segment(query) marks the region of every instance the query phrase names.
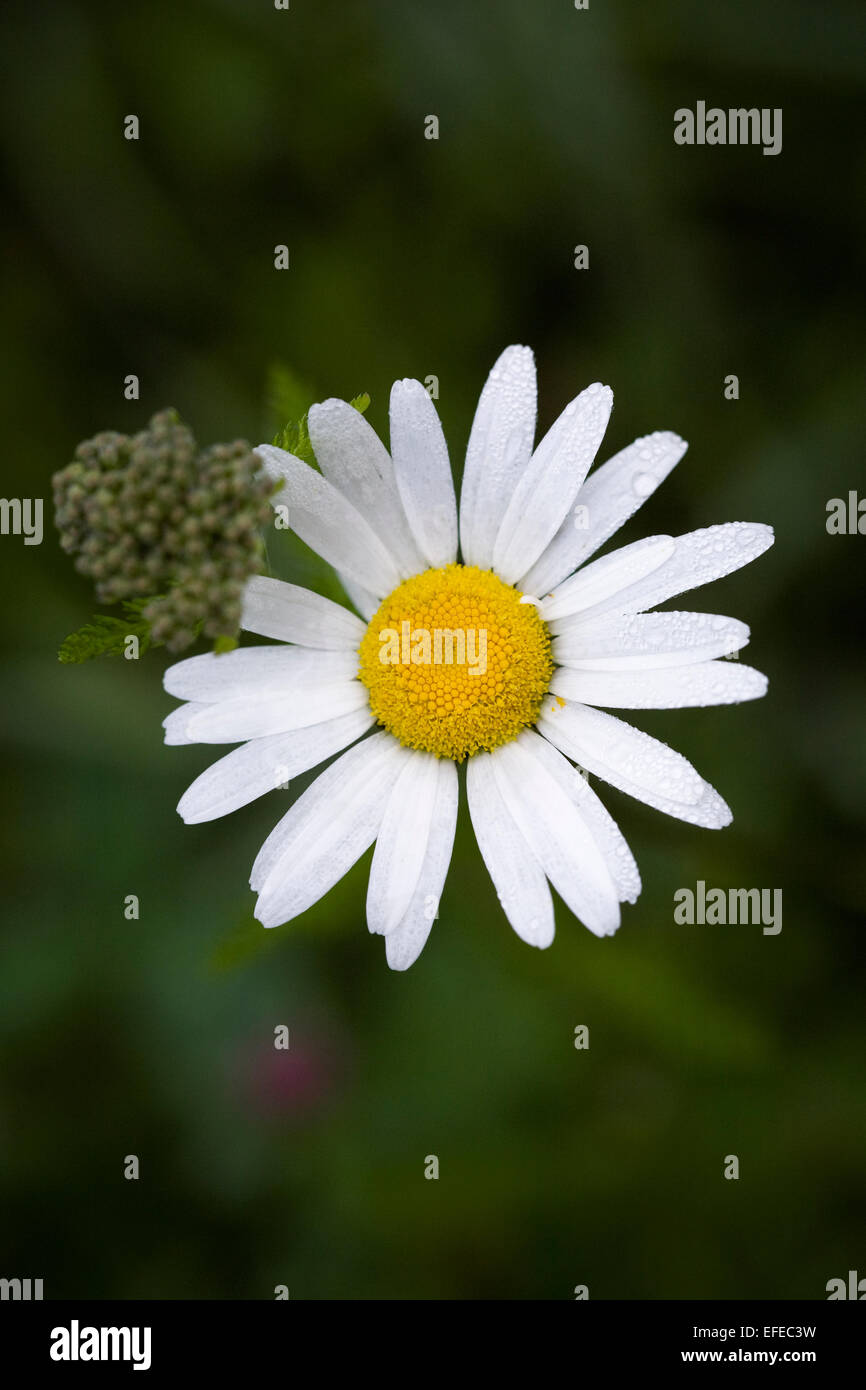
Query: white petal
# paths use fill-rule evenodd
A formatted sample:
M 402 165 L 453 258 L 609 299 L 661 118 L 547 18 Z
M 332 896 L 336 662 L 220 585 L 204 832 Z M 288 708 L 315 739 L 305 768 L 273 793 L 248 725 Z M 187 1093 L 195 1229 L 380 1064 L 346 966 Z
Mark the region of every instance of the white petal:
M 552 744 L 531 730 L 527 730 L 520 737 L 532 750 L 579 808 L 604 858 L 620 900 L 634 903 L 641 892 L 641 880 L 637 864 L 619 828 L 585 778 Z
M 255 576 L 249 580 L 244 590 L 241 625 L 244 630 L 281 641 L 322 649 L 357 649 L 365 631 L 364 624 L 346 608 L 310 590 L 265 576 Z
M 250 885 L 255 891 L 260 891 L 297 833 L 297 809 L 303 801 L 306 812 L 321 811 L 323 815 L 329 811 L 337 819 L 340 808 L 343 792 L 354 794 L 366 778 L 377 773 L 389 763 L 395 750 L 407 752 L 386 732 L 378 732 L 347 751 L 317 778 L 273 829 L 261 847 L 251 870 Z M 402 766 L 402 760 L 394 766 L 393 784 Z M 387 794 L 382 801 L 380 821 L 387 801 Z
M 664 563 L 642 577 L 637 578 L 590 610 L 593 619 L 606 611 L 641 612 L 679 594 L 721 578 L 755 559 L 772 545 L 774 537 L 772 528 L 765 524 L 736 522 L 704 528 L 676 538 L 673 552 Z M 597 560 L 581 574 L 602 562 Z
M 273 478 L 282 480 L 283 488 L 271 498 L 272 506 L 288 505 L 290 528 L 323 558 L 371 592 L 382 598 L 397 586 L 401 577 L 394 560 L 379 536 L 351 502 L 322 475 L 289 453 L 270 445 L 261 445 L 256 451 L 263 461 L 266 472 Z
M 414 894 L 406 913 L 397 928 L 386 936 L 386 960 L 391 969 L 403 971 L 414 963 L 423 948 L 438 912 L 438 907 L 451 858 L 457 819 L 458 801 L 458 779 L 455 765 L 447 759 L 439 759 L 438 764 L 438 784 L 426 853 Z
M 494 772 L 492 754 L 482 753 L 469 759 L 467 774 L 467 790 L 470 815 L 480 851 L 495 888 L 504 913 L 516 934 L 528 944 L 541 948 L 549 946 L 553 940 L 555 930 L 553 905 L 545 874 L 505 805 Z
M 590 474 L 576 499 L 577 506 L 566 518 L 550 543 L 534 565 L 518 582 L 518 587 L 525 592 L 540 595 L 549 593 L 610 538 L 655 490 L 685 453 L 688 445 L 677 435 L 670 432 L 657 432 L 636 440 Z
M 397 487 L 416 543 L 428 565 L 437 568 L 453 563 L 457 556 L 457 509 L 446 440 L 431 396 L 420 382 L 406 378 L 393 384 L 390 400 L 390 442 Z
M 347 402 L 333 398 L 311 407 L 308 417 L 308 428 L 316 459 L 324 476 L 354 505 L 383 543 L 403 578 L 416 574 L 427 567 L 413 537 L 398 491 L 393 464 L 387 449 L 362 414 Z
M 348 597 L 356 609 L 368 623 L 380 606 L 381 599 L 365 589 L 340 570 L 337 570 L 337 575 Z
M 551 699 L 544 704 L 538 723 L 538 730 L 567 756 L 585 769 L 646 804 L 674 817 L 707 828 L 721 828 L 731 822 L 731 812 L 717 792 L 703 780 L 687 760 L 663 743 L 609 714 L 583 705 Z
M 358 680 L 343 680 L 318 683 L 303 681 L 293 688 L 252 698 L 248 696 L 236 699 L 207 704 L 187 722 L 187 733 L 191 741 L 209 743 L 236 743 L 311 726 L 368 707 L 368 691 Z
M 595 383 L 582 392 L 565 409 L 538 445 L 513 491 L 494 546 L 493 569 L 508 583 L 515 583 L 539 557 L 568 515 L 604 435 L 613 403 L 613 394 L 609 387 Z
M 760 698 L 767 692 L 767 677 L 747 665 L 721 660 L 657 670 L 599 671 L 560 668 L 555 671 L 550 686 L 550 693 L 587 704 L 630 709 L 669 709 L 729 704 Z
M 367 921 L 370 932 L 386 935 L 400 924 L 408 909 L 418 882 L 430 832 L 438 783 L 438 760 L 433 754 L 407 750 L 403 768 L 390 796 L 378 835 L 369 877 L 367 899 Z
M 189 722 L 195 715 L 208 707 L 205 703 L 190 702 L 177 707 L 162 721 L 165 732 L 164 741 L 166 745 L 176 746 L 196 743 L 197 739 L 189 737 L 187 730 Z
M 533 354 L 527 347 L 513 346 L 505 350 L 494 365 L 480 396 L 468 443 L 460 499 L 460 540 L 464 563 L 484 568 L 491 568 L 495 540 L 515 486 L 531 456 L 536 420 L 536 380 Z
M 292 778 L 339 752 L 360 737 L 374 722 L 369 709 L 360 711 L 302 729 L 253 740 L 232 751 L 211 766 L 193 782 L 179 802 L 177 810 L 187 824 L 205 822 L 229 813 L 278 787 L 282 787 Z
M 749 630 L 746 624 L 734 619 L 711 614 L 688 612 L 663 612 L 646 614 L 606 615 L 601 620 L 576 622 L 552 641 L 552 653 L 556 664 L 576 669 L 620 671 L 625 670 L 657 669 L 701 662 L 735 653 L 749 642 Z
M 342 877 L 372 843 L 378 832 L 388 798 L 407 753 L 391 736 L 383 733 L 364 740 L 340 756 L 303 794 L 268 837 L 254 865 L 250 884 L 260 892 L 254 915 L 268 928 L 293 919 L 324 895 Z
M 208 653 L 188 658 L 168 668 L 164 675 L 164 687 L 168 693 L 181 699 L 208 702 L 258 697 L 268 693 L 292 692 L 297 684 L 304 682 L 319 684 L 340 679 L 351 680 L 357 673 L 359 661 L 356 651 L 326 651 L 277 645 L 242 648 L 222 654 Z
M 675 553 L 675 542 L 671 536 L 662 535 L 642 539 L 593 561 L 561 584 L 540 606 L 544 621 L 554 624 L 553 631 L 558 632 L 571 624 L 563 622 L 576 614 L 596 616 L 608 606 L 614 607 L 620 593 L 657 570 Z
M 603 856 L 587 824 L 573 801 L 537 755 L 533 743 L 519 739 L 498 749 L 491 755 L 498 786 L 508 809 L 549 880 L 571 910 L 594 934 L 601 936 L 613 934 L 621 923 L 618 895 Z

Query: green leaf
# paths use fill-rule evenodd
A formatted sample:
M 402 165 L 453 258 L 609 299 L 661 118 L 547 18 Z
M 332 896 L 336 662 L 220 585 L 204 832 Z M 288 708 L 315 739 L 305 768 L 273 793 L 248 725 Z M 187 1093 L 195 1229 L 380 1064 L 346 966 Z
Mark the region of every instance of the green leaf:
M 308 408 L 304 408 L 304 402 L 309 401 L 311 393 L 305 392 L 298 378 L 283 364 L 276 364 L 269 369 L 268 390 L 269 407 L 277 419 L 287 419 L 287 423 L 278 429 L 272 440 L 273 445 L 283 449 L 311 465 L 316 467 L 316 461 L 308 430 Z M 370 406 L 370 395 L 363 391 L 351 400 L 350 404 L 363 415 Z
M 139 654 L 143 655 L 152 643 L 150 624 L 141 614 L 142 608 L 150 599 L 128 601 L 123 605 L 125 616 L 97 615 L 88 623 L 67 637 L 59 649 L 58 658 L 63 664 L 79 664 L 103 655 L 123 655 L 128 636 L 137 636 L 139 643 Z
M 316 462 L 309 435 L 306 412 L 298 421 L 290 421 L 274 436 L 272 443 L 276 446 L 285 450 L 310 465 L 315 466 Z
M 122 605 L 124 617 L 106 614 L 98 615 L 64 640 L 58 653 L 59 662 L 66 664 L 79 664 L 101 656 L 123 655 L 127 637 L 134 636 L 138 637 L 140 657 L 150 648 L 164 645 L 163 641 L 154 639 L 149 621 L 144 617 L 144 610 L 160 596 L 151 596 L 125 601 Z M 238 635 L 223 634 L 217 637 L 212 645 L 215 653 L 226 653 L 238 647 Z M 201 621 L 192 627 L 197 640 L 201 635 Z
M 286 364 L 277 362 L 271 365 L 268 372 L 267 385 L 267 398 L 268 412 L 275 423 L 282 421 L 288 422 L 278 427 L 272 441 L 275 446 L 282 448 L 312 465 L 316 465 L 307 427 L 307 414 L 308 406 L 315 393 Z
M 271 428 L 278 431 L 284 421 L 298 421 L 304 416 L 311 401 L 315 399 L 316 391 L 311 385 L 300 378 L 283 362 L 275 362 L 268 369 L 266 385 L 266 406 Z

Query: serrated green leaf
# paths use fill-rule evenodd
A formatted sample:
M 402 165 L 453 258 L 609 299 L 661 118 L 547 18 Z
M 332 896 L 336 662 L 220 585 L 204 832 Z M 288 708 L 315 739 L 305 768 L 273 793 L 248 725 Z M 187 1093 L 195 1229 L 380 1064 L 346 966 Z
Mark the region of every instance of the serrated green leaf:
M 268 368 L 266 387 L 266 405 L 271 428 L 278 431 L 284 421 L 299 421 L 305 414 L 316 393 L 312 386 L 297 376 L 287 364 L 277 361 Z
M 298 421 L 289 421 L 273 438 L 272 443 L 312 466 L 317 465 L 309 435 L 306 412 Z
M 143 654 L 151 644 L 150 625 L 145 619 L 127 616 L 122 618 L 108 615 L 98 615 L 66 638 L 59 649 L 58 658 L 63 664 L 79 664 L 103 655 L 123 655 L 128 636 L 137 636 L 139 643 L 139 653 Z
M 309 394 L 301 398 L 301 384 L 291 371 L 279 363 L 270 369 L 269 380 L 269 399 L 275 412 L 281 407 L 295 405 L 295 410 L 284 410 L 277 418 L 288 418 L 287 423 L 280 428 L 272 439 L 272 444 L 289 452 L 312 466 L 317 466 L 308 428 L 308 408 L 304 409 L 301 399 L 309 401 Z M 370 406 L 370 395 L 363 391 L 351 400 L 350 405 L 363 415 Z
M 100 656 L 123 655 L 128 636 L 136 636 L 139 641 L 139 656 L 144 655 L 149 648 L 163 646 L 164 642 L 153 639 L 150 622 L 143 616 L 144 609 L 162 596 L 150 596 L 125 601 L 122 605 L 123 617 L 110 614 L 98 615 L 64 640 L 58 653 L 59 662 L 66 664 L 80 664 Z M 238 636 L 226 634 L 215 638 L 213 652 L 224 653 L 234 650 L 238 645 Z M 202 625 L 200 620 L 193 628 L 196 640 L 200 637 Z

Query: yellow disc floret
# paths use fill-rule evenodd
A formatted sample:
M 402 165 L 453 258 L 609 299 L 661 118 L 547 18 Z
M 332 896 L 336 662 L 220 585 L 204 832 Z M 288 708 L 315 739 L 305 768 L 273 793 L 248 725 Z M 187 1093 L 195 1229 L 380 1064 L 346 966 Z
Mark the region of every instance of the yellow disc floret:
M 458 761 L 509 742 L 535 722 L 553 670 L 549 635 L 535 605 L 488 570 L 454 564 L 430 570 L 406 580 L 385 599 L 371 621 L 360 646 L 360 678 L 369 690 L 370 707 L 378 722 L 404 745 Z

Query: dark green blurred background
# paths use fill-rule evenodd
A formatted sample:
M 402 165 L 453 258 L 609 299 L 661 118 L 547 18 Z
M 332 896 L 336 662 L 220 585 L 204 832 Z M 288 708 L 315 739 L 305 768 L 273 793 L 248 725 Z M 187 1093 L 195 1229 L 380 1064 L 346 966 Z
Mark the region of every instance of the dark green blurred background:
M 280 360 L 308 382 L 311 399 L 370 391 L 372 424 L 384 431 L 392 379 L 433 374 L 457 472 L 483 376 L 507 342 L 529 342 L 538 354 L 541 428 L 590 380 L 609 381 L 617 398 L 603 457 L 650 429 L 674 428 L 691 442 L 687 457 L 622 538 L 740 519 L 775 523 L 774 551 L 686 605 L 739 616 L 753 625 L 748 659 L 771 676 L 768 699 L 739 708 L 635 716 L 635 722 L 682 750 L 731 802 L 736 822 L 720 834 L 693 829 L 598 786 L 640 861 L 645 890 L 615 939 L 599 943 L 560 907 L 554 947 L 533 952 L 507 928 L 462 813 L 452 868 L 430 944 L 408 975 L 391 974 L 363 915 L 368 855 L 330 897 L 298 921 L 267 934 L 253 922 L 246 880 L 257 847 L 288 803 L 283 791 L 216 823 L 185 829 L 173 809 L 183 789 L 219 750 L 162 747 L 164 654 L 61 668 L 56 647 L 94 608 L 47 523 L 41 548 L 0 537 L 6 635 L 3 888 L 8 910 L 0 947 L 0 1276 L 44 1277 L 46 1297 L 268 1298 L 284 1283 L 294 1298 L 564 1298 L 581 1282 L 594 1298 L 824 1298 L 827 1279 L 866 1268 L 863 1081 L 864 669 L 860 632 L 866 538 L 826 534 L 826 500 L 866 485 L 863 466 L 864 38 L 862 6 L 794 0 L 603 2 L 577 13 L 569 0 L 305 2 L 74 3 L 8 4 L 0 103 L 8 179 L 2 265 L 4 496 L 50 496 L 50 474 L 99 428 L 139 429 L 154 410 L 173 403 L 203 440 L 269 436 L 266 371 Z M 696 103 L 784 108 L 783 149 L 676 147 L 672 112 Z M 673 891 L 696 883 L 784 889 L 784 930 L 673 924 Z M 288 547 L 273 557 L 276 571 L 321 587 L 325 572 Z M 141 401 L 123 400 L 123 376 L 140 374 Z M 273 270 L 274 244 L 290 245 L 291 271 Z M 124 920 L 123 898 L 140 894 L 141 921 Z M 271 1046 L 278 1023 L 292 1030 L 288 1055 Z M 573 269 L 574 244 L 590 246 L 590 271 Z M 123 1157 L 140 1156 L 141 1180 L 123 1180 Z M 126 114 L 140 116 L 140 141 L 121 138 Z M 726 374 L 740 376 L 740 401 L 723 399 Z M 439 115 L 440 141 L 423 139 L 425 115 Z M 424 1180 L 425 1155 L 439 1155 L 441 1180 Z M 590 1050 L 573 1049 L 575 1025 L 590 1026 Z M 722 1178 L 729 1153 L 740 1156 L 740 1181 Z

